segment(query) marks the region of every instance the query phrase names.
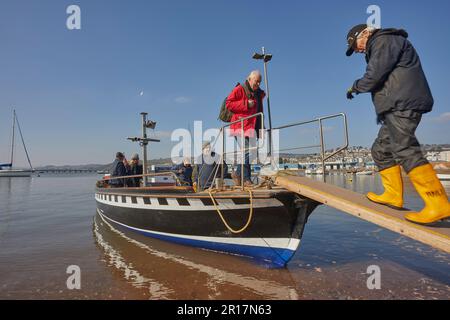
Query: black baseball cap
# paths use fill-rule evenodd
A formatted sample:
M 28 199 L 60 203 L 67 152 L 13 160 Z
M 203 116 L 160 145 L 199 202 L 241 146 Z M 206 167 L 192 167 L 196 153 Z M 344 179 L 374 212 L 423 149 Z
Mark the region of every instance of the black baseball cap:
M 361 32 L 367 28 L 367 24 L 359 24 L 351 28 L 347 35 L 347 40 L 348 48 L 347 46 L 346 56 L 350 56 L 353 54 L 354 50 L 354 46 L 357 38 Z

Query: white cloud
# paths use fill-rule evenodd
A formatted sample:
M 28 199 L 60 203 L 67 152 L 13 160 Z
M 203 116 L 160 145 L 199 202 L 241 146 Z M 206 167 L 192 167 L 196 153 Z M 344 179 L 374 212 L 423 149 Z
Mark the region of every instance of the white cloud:
M 180 104 L 189 103 L 191 100 L 191 98 L 183 96 L 178 96 L 180 97 L 175 98 L 175 102 Z
M 440 122 L 450 122 L 450 112 L 445 112 L 438 116 L 439 117 L 434 118 L 435 121 Z

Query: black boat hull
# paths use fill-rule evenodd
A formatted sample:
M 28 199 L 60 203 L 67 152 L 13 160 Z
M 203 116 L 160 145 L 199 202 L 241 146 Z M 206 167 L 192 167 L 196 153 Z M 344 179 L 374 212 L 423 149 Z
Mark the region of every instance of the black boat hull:
M 247 197 L 226 197 L 216 198 L 216 208 L 210 198 L 196 194 L 188 193 L 165 196 L 160 194 L 142 194 L 130 192 L 106 191 L 99 190 L 96 194 L 98 212 L 103 219 L 122 229 L 127 229 L 151 237 L 182 244 L 218 251 L 246 256 L 267 262 L 274 266 L 285 266 L 297 250 L 308 217 L 317 204 L 311 201 L 300 199 L 295 194 L 286 194 L 276 197 L 257 197 L 251 200 Z M 253 211 L 250 224 L 245 230 L 239 233 L 232 233 L 230 229 L 237 230 L 242 228 L 248 221 L 251 207 Z M 217 210 L 218 209 L 229 226 L 227 229 Z

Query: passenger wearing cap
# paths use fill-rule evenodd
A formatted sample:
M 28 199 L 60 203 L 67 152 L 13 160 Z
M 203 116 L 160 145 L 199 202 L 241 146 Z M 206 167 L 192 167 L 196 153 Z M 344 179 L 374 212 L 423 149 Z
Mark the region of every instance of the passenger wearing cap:
M 116 154 L 116 158 L 113 163 L 112 162 L 110 173 L 111 171 L 111 178 L 114 177 L 119 177 L 128 175 L 128 171 L 126 166 L 127 162 L 123 153 L 121 152 L 117 152 Z M 122 179 L 110 179 L 108 184 L 112 187 L 124 187 L 126 183 L 126 179 L 124 178 L 120 178 Z
M 143 165 L 139 163 L 139 156 L 136 152 L 132 157 L 130 162 L 129 163 L 129 175 L 134 176 L 143 174 Z M 135 177 L 127 179 L 127 185 L 130 187 L 140 187 L 140 183 L 142 179 L 142 177 Z
M 220 163 L 220 157 L 213 151 L 212 151 L 210 142 L 205 142 L 202 146 L 202 155 L 196 159 L 192 175 L 192 179 L 193 185 L 195 191 L 201 191 L 210 188 L 212 184 L 216 170 L 216 165 Z M 224 177 L 228 176 L 228 170 L 227 166 L 224 161 Z M 219 168 L 217 175 L 217 177 L 221 177 L 221 172 Z
M 364 24 L 358 24 L 347 33 L 347 48 L 346 55 L 350 56 L 355 52 L 365 54 L 367 65 L 366 71 L 363 77 L 355 81 L 351 88 L 347 92 L 347 99 L 353 99 L 353 94 L 371 93 L 378 121 L 381 125 L 378 135 L 372 147 L 372 156 L 379 170 L 384 188 L 384 193 L 380 195 L 368 192 L 367 196 L 371 201 L 396 208 L 403 208 L 403 185 L 401 173 L 402 166 L 425 203 L 425 208 L 419 213 L 408 213 L 405 218 L 413 222 L 424 224 L 432 223 L 450 216 L 450 206 L 447 195 L 434 170 L 423 155 L 415 133 L 423 114 L 431 111 L 434 101 L 418 55 L 414 47 L 408 40 L 408 33 L 401 29 L 376 29 Z

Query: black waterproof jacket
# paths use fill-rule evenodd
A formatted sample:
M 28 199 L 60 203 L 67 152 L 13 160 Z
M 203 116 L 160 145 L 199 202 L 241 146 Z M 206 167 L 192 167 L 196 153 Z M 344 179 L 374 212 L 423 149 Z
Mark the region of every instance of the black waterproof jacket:
M 197 158 L 196 163 L 198 163 L 194 165 L 192 176 L 192 182 L 197 183 L 197 190 L 201 191 L 210 187 L 212 184 L 216 171 L 216 164 L 220 163 L 220 157 L 215 152 L 211 152 L 211 155 L 208 157 L 203 155 Z M 228 168 L 226 164 L 224 164 L 223 169 L 224 173 L 224 177 L 228 177 Z M 221 170 L 220 167 L 217 173 L 217 177 L 221 177 Z
M 110 173 L 111 171 L 111 178 L 116 176 L 124 176 L 128 175 L 128 172 L 125 166 L 121 160 L 115 159 L 111 166 Z M 111 179 L 110 178 L 109 183 L 111 186 L 120 187 L 124 187 L 125 185 L 125 179 Z
M 364 77 L 356 81 L 353 86 L 353 90 L 358 93 L 362 93 L 371 92 L 377 115 L 381 116 L 382 114 L 390 111 L 403 110 L 413 110 L 422 113 L 431 112 L 434 101 L 418 55 L 411 43 L 407 40 L 408 34 L 406 31 L 399 29 L 379 29 L 369 38 L 366 49 L 366 56 L 367 68 Z

